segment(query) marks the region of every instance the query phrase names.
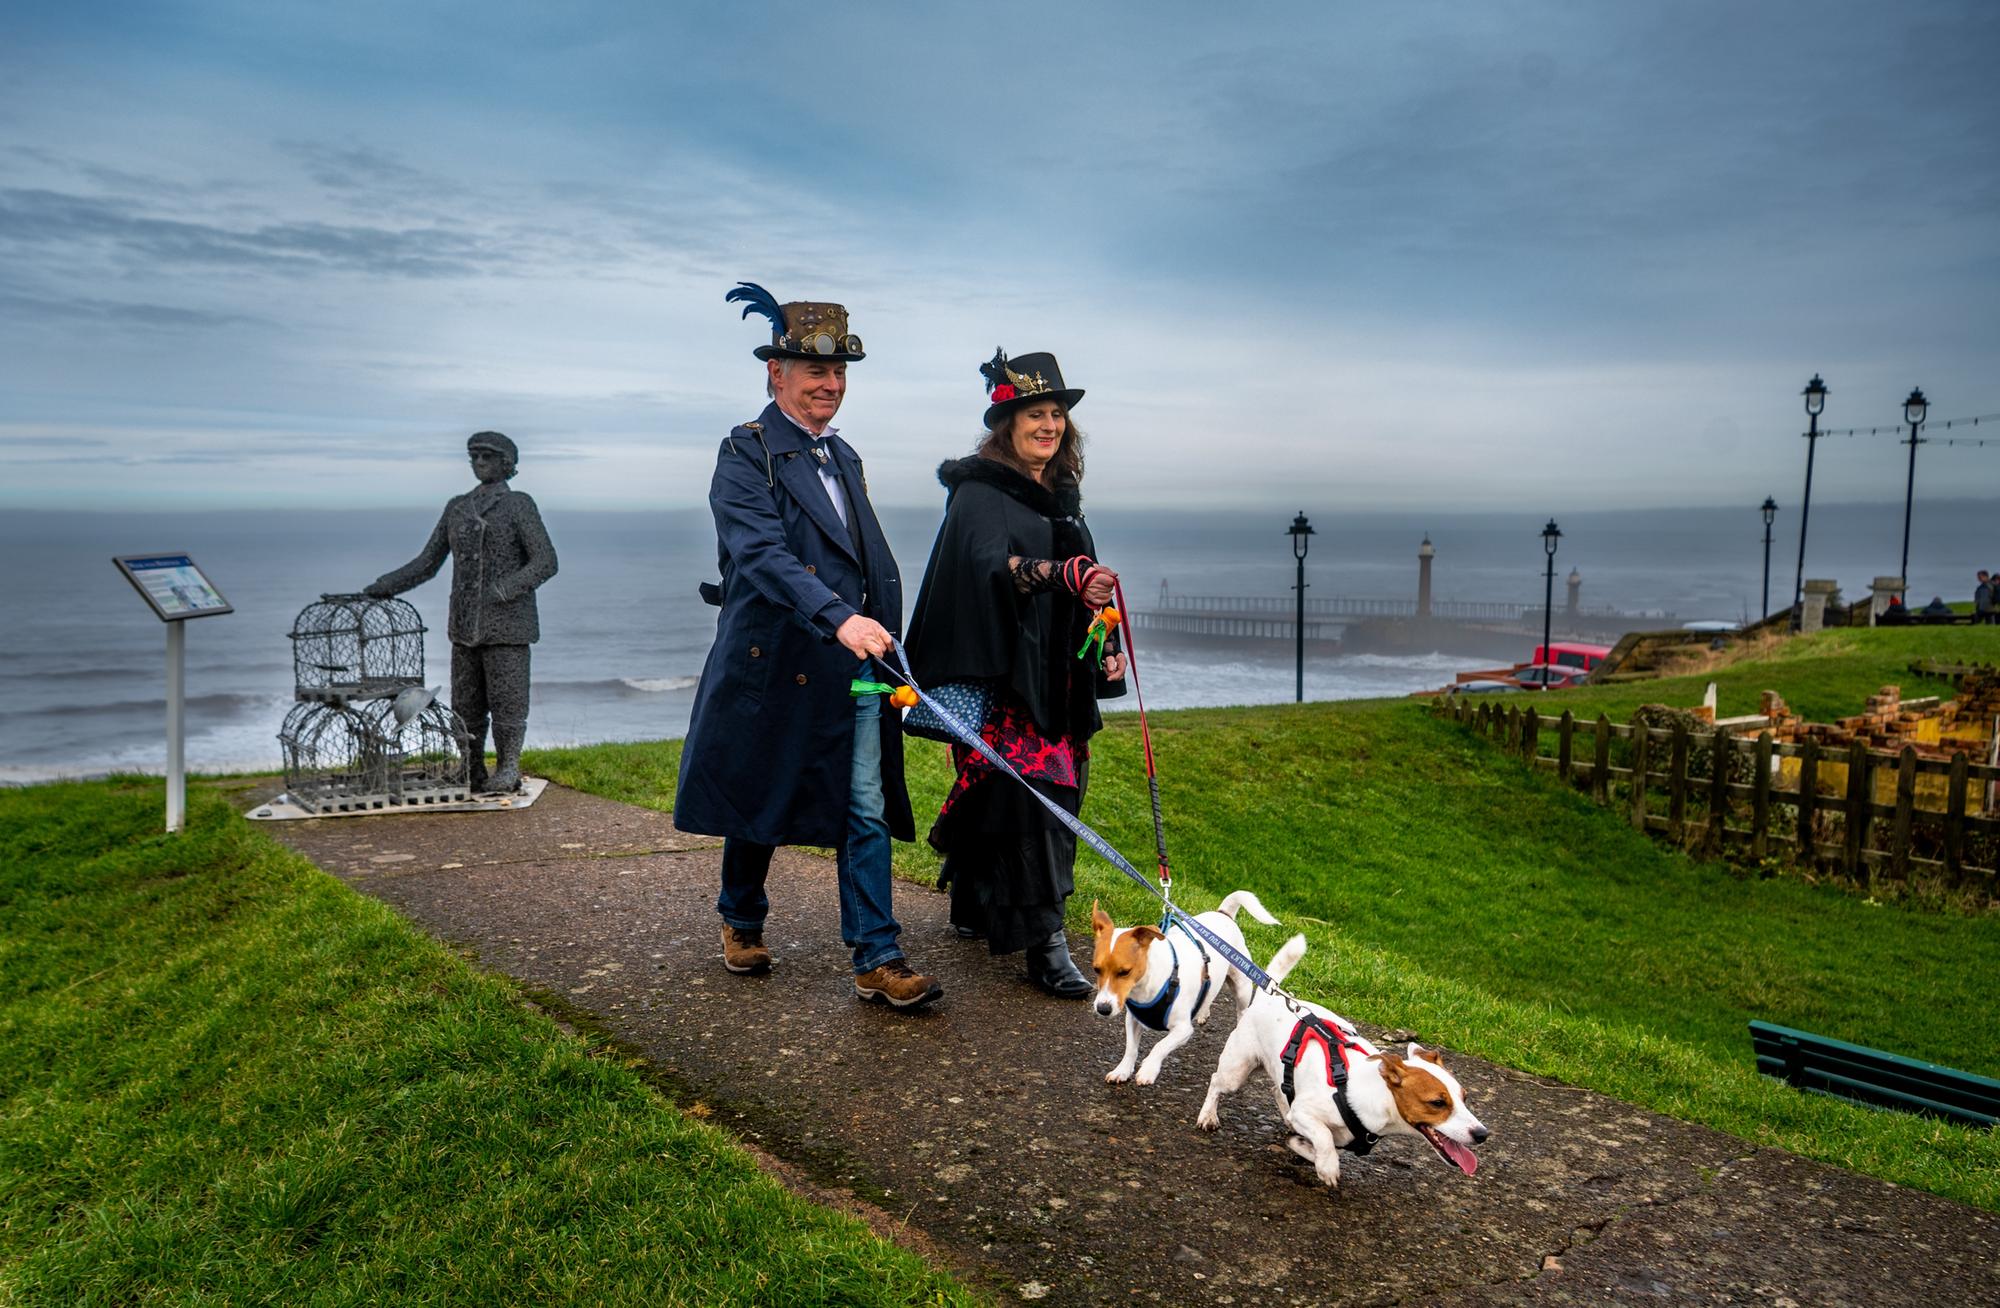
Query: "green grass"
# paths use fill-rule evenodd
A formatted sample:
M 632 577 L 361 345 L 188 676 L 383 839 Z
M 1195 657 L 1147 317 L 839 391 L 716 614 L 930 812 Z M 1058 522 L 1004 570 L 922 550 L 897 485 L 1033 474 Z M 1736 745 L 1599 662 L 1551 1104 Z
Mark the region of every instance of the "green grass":
M 1253 888 L 1285 923 L 1283 931 L 1246 924 L 1260 958 L 1301 927 L 1312 943 L 1293 987 L 1357 1019 L 1413 1029 L 1453 1047 L 1813 1157 L 2000 1210 L 2000 1137 L 1796 1092 L 1756 1075 L 1744 1023 L 1758 1017 L 1989 1075 L 2000 1075 L 1990 1016 L 1993 978 L 2000 977 L 2000 917 L 1925 913 L 1786 878 L 1752 876 L 1665 849 L 1548 776 L 1531 771 L 1410 701 L 1163 712 L 1153 722 L 1179 902 L 1203 909 L 1237 887 Z M 1950 630 L 1920 648 L 1907 632 L 1838 633 L 1790 647 L 1780 662 L 1733 670 L 1725 700 L 1773 685 L 1820 713 L 1845 713 L 1920 653 L 1959 659 L 1972 653 Z M 1098 741 L 1085 817 L 1146 871 L 1153 838 L 1135 718 L 1118 714 Z M 673 743 L 540 753 L 535 771 L 640 804 L 671 808 Z M 1080 856 L 1072 922 L 1080 926 L 1096 896 L 1124 923 L 1147 916 L 1147 896 L 1088 852 Z M 943 746 L 912 740 L 907 753 L 920 830 L 950 781 Z M 921 881 L 935 877 L 936 858 L 921 844 L 897 847 L 898 872 Z M 1632 705 L 1671 695 L 1659 685 L 1629 692 Z
M 1972 627 L 1837 629 L 1776 644 L 1767 657 L 1689 676 L 1494 697 L 1498 704 L 1528 704 L 1557 716 L 1566 708 L 1581 718 L 1606 713 L 1615 721 L 1628 721 L 1632 710 L 1645 703 L 1664 703 L 1686 707 L 1700 704 L 1707 683 L 1717 684 L 1719 712 L 1726 717 L 1758 713 L 1763 689 L 1778 689 L 1792 709 L 1812 721 L 1827 721 L 1861 712 L 1863 699 L 1884 685 L 1899 684 L 1907 698 L 1952 693 L 1949 683 L 1912 674 L 1910 664 L 1923 658 L 1952 663 L 2000 663 L 2000 626 Z
M 525 1005 L 510 982 L 477 972 L 379 903 L 360 897 L 263 836 L 203 787 L 193 789 L 190 830 L 164 836 L 159 782 L 119 780 L 0 791 L 0 1302 L 81 1304 L 198 1302 L 943 1303 L 971 1298 L 945 1275 L 844 1217 L 791 1196 L 718 1132 L 675 1110 L 609 1049 L 569 1035 Z

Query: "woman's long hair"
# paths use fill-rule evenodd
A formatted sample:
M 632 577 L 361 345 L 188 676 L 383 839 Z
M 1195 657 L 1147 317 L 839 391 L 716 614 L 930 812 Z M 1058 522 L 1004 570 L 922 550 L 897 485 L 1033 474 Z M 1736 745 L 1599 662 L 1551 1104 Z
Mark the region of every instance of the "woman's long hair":
M 1076 425 L 1068 410 L 1064 408 L 1065 433 L 1057 450 L 1044 469 L 1040 481 L 1051 489 L 1060 482 L 1080 484 L 1084 470 L 1083 446 L 1084 435 Z M 1012 434 L 1016 418 L 1029 406 L 1023 405 L 1004 415 L 1000 429 L 986 431 L 975 449 L 974 454 L 993 459 L 1027 474 L 1013 453 Z

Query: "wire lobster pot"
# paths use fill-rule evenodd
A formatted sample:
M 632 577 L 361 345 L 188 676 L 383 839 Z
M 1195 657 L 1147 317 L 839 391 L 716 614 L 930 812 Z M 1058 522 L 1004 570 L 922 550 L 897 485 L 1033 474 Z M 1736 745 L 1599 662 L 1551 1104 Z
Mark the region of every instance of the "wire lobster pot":
M 471 798 L 462 724 L 449 707 L 419 689 L 396 699 L 375 698 L 355 703 L 300 699 L 288 713 L 280 733 L 288 795 L 301 807 L 316 814 L 405 809 L 464 802 Z
M 334 704 L 392 696 L 409 687 L 420 685 L 424 674 L 424 626 L 415 607 L 398 598 L 375 598 L 363 594 L 325 594 L 298 613 L 289 636 L 293 645 L 296 699 Z

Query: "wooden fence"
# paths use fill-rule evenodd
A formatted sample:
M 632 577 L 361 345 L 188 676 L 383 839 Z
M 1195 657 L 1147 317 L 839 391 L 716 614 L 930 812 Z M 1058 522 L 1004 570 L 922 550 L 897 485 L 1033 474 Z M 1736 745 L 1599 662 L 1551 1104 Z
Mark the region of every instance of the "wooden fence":
M 1756 860 L 1788 856 L 1811 868 L 1834 868 L 1855 879 L 1872 881 L 1883 874 L 1905 881 L 1915 872 L 1942 876 L 1953 888 L 1975 884 L 1992 897 L 2000 855 L 2000 817 L 1993 804 L 2000 768 L 1972 762 L 1960 751 L 1948 759 L 1921 757 L 1912 746 L 1895 753 L 1865 748 L 1822 749 L 1816 741 L 1779 743 L 1766 730 L 1753 739 L 1681 724 L 1668 728 L 1576 720 L 1567 709 L 1558 718 L 1462 696 L 1434 701 L 1434 710 L 1588 793 L 1602 806 L 1623 805 L 1633 826 L 1713 858 L 1732 852 Z

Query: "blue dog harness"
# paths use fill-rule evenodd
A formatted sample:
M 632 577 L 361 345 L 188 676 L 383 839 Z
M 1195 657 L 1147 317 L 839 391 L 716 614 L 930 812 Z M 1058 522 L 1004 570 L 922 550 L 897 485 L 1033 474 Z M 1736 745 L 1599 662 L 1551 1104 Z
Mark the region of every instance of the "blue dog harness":
M 1178 956 L 1171 937 L 1173 927 L 1178 926 L 1193 939 L 1193 934 L 1176 918 L 1170 918 L 1162 925 L 1163 937 L 1169 947 L 1173 965 L 1169 981 L 1153 999 L 1140 1003 L 1127 1000 L 1126 1011 L 1143 1026 L 1156 1031 L 1166 1031 L 1169 1015 L 1180 991 Z M 1201 983 L 1192 1011 L 1198 1013 L 1212 985 L 1209 957 L 1197 938 L 1196 943 L 1202 962 Z

